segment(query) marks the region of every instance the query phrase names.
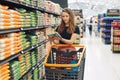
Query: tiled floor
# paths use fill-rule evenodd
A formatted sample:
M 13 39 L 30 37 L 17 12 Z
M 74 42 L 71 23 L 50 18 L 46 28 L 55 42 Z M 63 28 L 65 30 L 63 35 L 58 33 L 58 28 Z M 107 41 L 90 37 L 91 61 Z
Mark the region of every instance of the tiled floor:
M 111 48 L 111 46 L 109 45 L 105 45 L 101 40 L 99 37 L 95 37 L 94 35 L 90 37 L 88 31 L 86 32 L 88 33 L 86 33 L 84 38 L 82 39 L 81 40 L 81 44 L 84 44 L 85 45 L 87 49 L 86 50 L 86 60 L 85 67 L 84 80 L 120 80 L 120 53 L 118 54 L 112 53 Z

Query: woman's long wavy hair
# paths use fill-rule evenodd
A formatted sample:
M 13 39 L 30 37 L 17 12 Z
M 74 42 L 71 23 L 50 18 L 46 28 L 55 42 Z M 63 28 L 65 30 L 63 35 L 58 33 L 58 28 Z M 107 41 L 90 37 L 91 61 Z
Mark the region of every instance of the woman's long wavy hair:
M 63 12 L 65 12 L 69 14 L 69 26 L 67 30 L 68 33 L 70 34 L 74 33 L 75 29 L 74 19 L 74 15 L 71 9 L 67 8 L 66 8 L 64 9 L 63 9 L 61 14 L 61 16 Z M 58 28 L 58 33 L 61 33 L 66 25 L 65 26 L 65 22 L 63 20 L 62 18 L 60 26 Z

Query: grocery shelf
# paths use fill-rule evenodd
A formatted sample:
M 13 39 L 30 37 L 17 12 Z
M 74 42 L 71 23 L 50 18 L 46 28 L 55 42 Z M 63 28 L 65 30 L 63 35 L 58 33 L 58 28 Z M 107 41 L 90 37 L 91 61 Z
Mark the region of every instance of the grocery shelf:
M 31 30 L 40 29 L 44 28 L 44 26 L 39 26 L 35 27 L 28 27 L 20 28 L 21 31 Z
M 111 24 L 107 23 L 109 24 L 105 24 L 102 26 L 110 27 L 113 25 Z
M 28 74 L 35 70 L 41 63 L 42 65 L 42 63 L 45 58 L 45 55 L 40 61 L 28 70 L 19 80 L 23 80 L 24 78 L 28 76 Z
M 42 26 L 32 27 L 27 27 L 19 28 L 15 28 L 3 30 L 0 30 L 0 34 L 3 34 L 15 32 L 25 31 L 32 30 L 43 29 L 48 27 L 52 27 L 52 25 L 46 25 Z
M 104 21 L 109 20 L 120 20 L 120 17 L 104 17 L 103 19 Z
M 110 33 L 112 31 L 110 30 L 103 30 L 102 32 L 106 33 Z
M 113 29 L 120 29 L 120 27 L 114 26 L 113 25 Z
M 3 60 L 0 60 L 0 65 L 1 65 L 12 60 L 16 58 L 20 55 L 20 52 L 14 55 L 11 55 L 11 56 Z
M 120 45 L 120 43 L 113 43 L 113 45 Z
M 3 34 L 15 32 L 19 32 L 21 30 L 18 28 L 14 29 L 8 29 L 2 30 L 1 28 L 0 33 L 1 34 Z
M 120 35 L 113 35 L 113 37 L 120 37 Z
M 36 10 L 50 14 L 54 15 L 55 16 L 61 16 L 59 14 L 49 11 L 48 11 L 43 8 L 39 8 L 35 6 L 21 2 L 20 2 L 13 0 L 1 0 L 0 3 L 6 4 L 9 6 L 13 6 L 14 8 L 14 6 L 18 8 L 22 8 L 30 10 Z M 9 4 L 10 5 L 8 5 L 8 4 Z
M 111 36 L 107 36 L 109 35 L 105 36 L 101 36 L 105 39 L 111 38 Z
M 11 56 L 3 60 L 0 60 L 0 65 L 1 65 L 12 60 L 16 58 L 21 54 L 23 54 L 31 50 L 36 48 L 36 47 L 40 46 L 48 41 L 49 40 L 45 40 L 41 41 L 41 42 L 37 44 L 27 48 L 23 50 L 18 53 Z

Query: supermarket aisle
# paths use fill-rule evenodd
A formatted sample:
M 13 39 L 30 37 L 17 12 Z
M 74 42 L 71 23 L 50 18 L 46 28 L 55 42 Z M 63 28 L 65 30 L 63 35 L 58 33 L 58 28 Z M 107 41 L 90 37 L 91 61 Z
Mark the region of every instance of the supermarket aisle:
M 100 38 L 94 36 L 90 37 L 88 32 L 87 30 L 86 37 L 85 36 L 82 40 L 82 44 L 85 44 L 87 48 L 86 53 L 86 60 L 85 69 L 84 80 L 120 80 L 120 54 L 113 54 L 111 50 L 110 51 L 111 47 L 112 46 L 103 44 L 101 40 L 100 39 Z

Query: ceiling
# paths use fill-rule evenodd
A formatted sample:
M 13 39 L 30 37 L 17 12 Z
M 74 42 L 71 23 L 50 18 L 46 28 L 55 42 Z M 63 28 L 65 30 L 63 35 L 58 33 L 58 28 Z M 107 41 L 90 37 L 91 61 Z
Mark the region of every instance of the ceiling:
M 68 0 L 68 4 L 69 8 L 74 9 L 82 9 L 83 11 L 83 16 L 86 18 L 91 18 L 89 17 L 97 15 L 101 13 L 106 13 L 107 9 L 115 8 L 120 9 L 120 3 L 119 5 L 120 1 L 120 0 Z

